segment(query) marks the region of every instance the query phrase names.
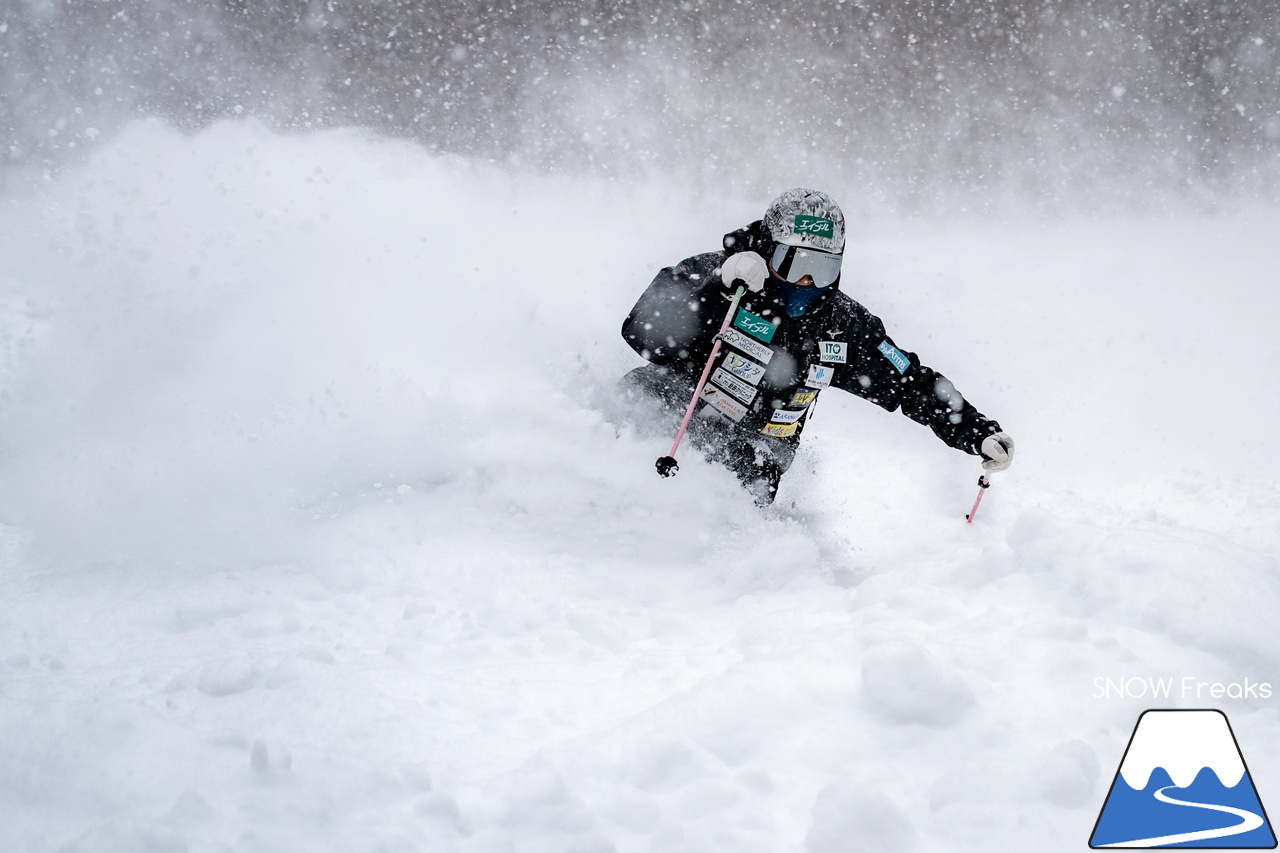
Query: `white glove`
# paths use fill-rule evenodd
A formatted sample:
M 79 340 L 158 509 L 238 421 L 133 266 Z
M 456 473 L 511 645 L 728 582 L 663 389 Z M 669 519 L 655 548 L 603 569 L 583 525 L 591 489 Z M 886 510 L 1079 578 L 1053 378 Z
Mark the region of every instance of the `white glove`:
M 720 276 L 726 288 L 731 292 L 737 287 L 738 281 L 751 292 L 761 292 L 768 275 L 767 265 L 762 257 L 754 251 L 746 251 L 730 255 L 720 268 Z
M 989 472 L 1003 471 L 1010 466 L 1014 452 L 1014 441 L 1007 433 L 998 432 L 989 436 L 982 441 L 980 448 L 980 452 L 983 458 L 982 467 Z

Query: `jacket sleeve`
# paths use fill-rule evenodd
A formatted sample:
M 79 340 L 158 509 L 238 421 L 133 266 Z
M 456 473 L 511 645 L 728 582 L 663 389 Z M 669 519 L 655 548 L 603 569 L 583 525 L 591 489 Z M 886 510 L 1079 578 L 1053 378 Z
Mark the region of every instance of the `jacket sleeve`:
M 649 362 L 684 372 L 700 371 L 709 353 L 730 301 L 721 293 L 721 283 L 717 271 L 725 256 L 723 251 L 694 256 L 660 271 L 642 295 L 624 322 L 621 332 L 627 344 Z
M 849 330 L 849 370 L 838 371 L 836 386 L 865 398 L 889 411 L 899 410 L 914 421 L 926 425 L 947 445 L 977 456 L 982 440 L 1001 429 L 998 423 L 984 415 L 965 399 L 948 379 L 940 373 L 922 364 L 916 354 L 899 348 L 886 333 L 882 321 L 858 305 Z

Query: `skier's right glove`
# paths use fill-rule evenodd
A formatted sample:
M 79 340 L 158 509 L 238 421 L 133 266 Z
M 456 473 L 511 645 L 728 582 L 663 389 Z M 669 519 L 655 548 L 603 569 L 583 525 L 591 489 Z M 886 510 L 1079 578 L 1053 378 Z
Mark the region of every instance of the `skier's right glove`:
M 720 276 L 726 290 L 731 293 L 740 285 L 752 292 L 761 292 L 768 275 L 768 268 L 763 258 L 755 251 L 744 251 L 729 256 L 720 268 Z
M 989 436 L 982 441 L 980 448 L 980 453 L 983 458 L 982 467 L 989 472 L 993 472 L 1005 470 L 1010 466 L 1014 451 L 1014 441 L 1007 433 L 998 432 Z

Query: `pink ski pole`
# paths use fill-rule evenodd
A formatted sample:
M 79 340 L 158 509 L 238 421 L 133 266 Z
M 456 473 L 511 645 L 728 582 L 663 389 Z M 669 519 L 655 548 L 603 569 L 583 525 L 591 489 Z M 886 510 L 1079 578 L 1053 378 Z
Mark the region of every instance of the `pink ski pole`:
M 984 494 L 991 484 L 989 478 L 984 474 L 979 477 L 978 483 L 979 489 L 976 498 L 970 513 L 965 516 L 968 523 L 972 523 L 975 517 Z
M 678 464 L 675 456 L 682 439 L 722 343 L 722 337 L 728 328 L 736 312 L 739 301 L 746 288 L 739 286 L 733 296 L 729 307 L 715 340 L 709 356 L 685 413 L 669 454 L 658 459 L 655 464 L 658 473 L 664 477 L 674 476 L 678 469 Z

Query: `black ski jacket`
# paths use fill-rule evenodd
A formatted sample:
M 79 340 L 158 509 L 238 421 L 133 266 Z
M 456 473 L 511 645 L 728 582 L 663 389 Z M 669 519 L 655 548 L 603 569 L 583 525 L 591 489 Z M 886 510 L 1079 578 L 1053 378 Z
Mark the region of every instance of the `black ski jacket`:
M 745 292 L 703 393 L 703 402 L 744 430 L 792 443 L 797 441 L 815 399 L 827 387 L 835 387 L 867 399 L 889 411 L 901 410 L 907 417 L 927 426 L 947 445 L 977 456 L 981 441 L 1001 428 L 964 399 L 946 377 L 921 363 L 916 354 L 899 348 L 887 334 L 881 320 L 840 290 L 837 280 L 800 317 L 788 317 L 780 284 L 771 276 L 760 293 Z M 624 322 L 621 335 L 637 353 L 687 386 L 686 401 L 696 385 L 731 301 L 717 270 L 731 253 L 753 249 L 763 254 L 772 247 L 759 221 L 725 236 L 725 251 L 697 255 L 659 272 Z

